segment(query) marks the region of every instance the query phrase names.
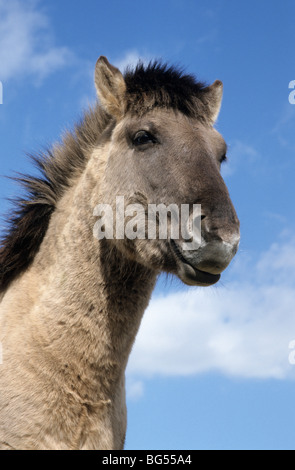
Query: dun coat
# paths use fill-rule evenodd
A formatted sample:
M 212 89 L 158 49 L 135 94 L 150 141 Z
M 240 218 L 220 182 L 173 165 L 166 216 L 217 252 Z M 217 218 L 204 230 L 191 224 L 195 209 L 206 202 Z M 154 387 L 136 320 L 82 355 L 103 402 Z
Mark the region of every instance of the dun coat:
M 163 271 L 174 274 L 188 285 L 208 286 L 216 282 L 237 251 L 239 240 L 239 223 L 220 171 L 221 162 L 225 159 L 226 146 L 222 137 L 213 127 L 221 105 L 222 83 L 218 81 L 207 87 L 190 76 L 156 61 L 146 66 L 140 63 L 134 70 L 127 70 L 124 76 L 102 56 L 96 64 L 95 80 L 99 101 L 80 123 L 46 154 L 33 158 L 40 171 L 40 178 L 23 177 L 19 179 L 27 191 L 27 199 L 18 201 L 0 247 L 0 336 L 3 358 L 0 368 L 0 449 L 123 449 L 126 429 L 125 370 L 131 349 L 158 275 Z M 124 196 L 126 203 L 153 204 L 202 204 L 202 241 L 198 249 L 184 252 L 181 239 L 96 239 L 92 233 L 97 220 L 94 209 L 100 202 L 114 207 L 116 196 Z

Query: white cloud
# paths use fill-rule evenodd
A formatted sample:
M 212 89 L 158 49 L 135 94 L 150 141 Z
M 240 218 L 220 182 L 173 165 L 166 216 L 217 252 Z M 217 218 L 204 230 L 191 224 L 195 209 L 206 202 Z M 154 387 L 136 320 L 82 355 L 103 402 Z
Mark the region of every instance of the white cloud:
M 136 380 L 131 379 L 133 378 L 127 377 L 127 382 L 126 386 L 127 392 L 127 397 L 129 400 L 136 401 L 142 397 L 144 393 L 144 385 L 142 381 Z
M 241 263 L 240 268 L 239 280 L 235 280 L 230 286 L 205 289 L 191 289 L 185 292 L 175 293 L 162 298 L 154 298 L 145 314 L 139 334 L 129 362 L 128 375 L 132 377 L 192 375 L 214 371 L 231 376 L 262 379 L 271 378 L 281 379 L 288 378 L 295 378 L 295 367 L 289 363 L 289 344 L 295 337 L 295 238 L 275 244 L 253 264 Z
M 222 175 L 225 177 L 231 176 L 233 174 L 239 169 L 239 170 L 245 165 L 247 169 L 252 168 L 250 169 L 256 168 L 257 162 L 259 160 L 260 156 L 258 152 L 254 147 L 243 142 L 239 140 L 236 140 L 230 144 L 228 150 L 228 162 L 222 166 Z
M 290 104 L 286 98 L 286 104 L 284 105 L 280 115 L 273 129 L 272 128 L 272 133 L 277 137 L 278 141 L 283 148 L 287 150 L 294 150 L 295 148 L 293 136 L 294 135 L 295 113 L 295 105 Z
M 131 50 L 133 51 L 128 51 L 120 58 L 116 60 L 115 59 L 114 65 L 118 68 L 119 68 L 123 73 L 127 66 L 133 67 L 136 66 L 136 65 L 140 59 L 140 54 L 135 50 Z
M 44 78 L 57 69 L 64 66 L 72 59 L 72 55 L 68 48 L 56 46 L 51 31 L 49 20 L 45 13 L 41 11 L 36 0 L 29 0 L 25 2 L 18 0 L 0 0 L 0 77 L 2 81 L 12 79 L 23 80 L 25 76 L 32 75 L 39 80 Z

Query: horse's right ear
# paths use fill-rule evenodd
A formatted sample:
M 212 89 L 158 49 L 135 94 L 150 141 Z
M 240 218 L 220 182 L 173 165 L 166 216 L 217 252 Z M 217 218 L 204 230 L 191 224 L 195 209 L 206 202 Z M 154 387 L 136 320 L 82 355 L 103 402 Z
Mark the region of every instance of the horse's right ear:
M 123 116 L 125 109 L 125 98 L 126 86 L 124 78 L 121 72 L 116 67 L 112 66 L 104 56 L 101 56 L 96 63 L 95 72 L 95 85 L 99 99 L 102 105 L 108 113 L 117 119 Z
M 202 90 L 202 99 L 205 104 L 206 105 L 209 119 L 212 125 L 216 122 L 221 107 L 223 91 L 223 85 L 220 80 L 216 80 L 213 84 Z

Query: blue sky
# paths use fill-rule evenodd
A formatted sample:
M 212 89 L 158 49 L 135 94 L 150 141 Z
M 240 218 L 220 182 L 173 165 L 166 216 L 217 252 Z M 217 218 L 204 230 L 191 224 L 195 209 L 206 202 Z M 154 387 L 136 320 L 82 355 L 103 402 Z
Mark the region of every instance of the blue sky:
M 218 286 L 206 289 L 184 287 L 177 279 L 161 277 L 143 321 L 127 370 L 128 426 L 126 449 L 295 449 L 294 410 L 295 366 L 289 363 L 289 342 L 295 339 L 295 225 L 294 214 L 295 138 L 295 106 L 289 103 L 289 83 L 295 79 L 294 42 L 294 0 L 263 0 L 255 1 L 213 0 L 206 2 L 197 0 L 103 1 L 68 1 L 0 0 L 0 80 L 3 85 L 3 102 L 0 106 L 0 175 L 12 175 L 13 171 L 34 172 L 26 156 L 53 142 L 80 117 L 83 109 L 95 99 L 93 73 L 96 60 L 102 54 L 122 70 L 129 63 L 157 58 L 179 65 L 209 83 L 219 78 L 224 84 L 224 100 L 217 127 L 229 145 L 228 162 L 222 170 L 240 219 L 242 236 L 240 250 Z M 10 180 L 0 178 L 1 216 L 10 209 L 7 199 L 20 192 Z

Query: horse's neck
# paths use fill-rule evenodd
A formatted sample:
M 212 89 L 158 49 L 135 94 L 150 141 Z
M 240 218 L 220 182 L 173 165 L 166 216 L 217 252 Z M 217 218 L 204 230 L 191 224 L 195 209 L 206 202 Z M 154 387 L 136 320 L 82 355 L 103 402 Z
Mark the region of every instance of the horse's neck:
M 78 393 L 92 399 L 107 399 L 112 392 L 111 387 L 121 378 L 144 311 L 148 303 L 155 281 L 155 274 L 134 262 L 128 260 L 107 240 L 96 240 L 93 235 L 93 227 L 96 220 L 93 216 L 93 209 L 99 201 L 97 180 L 94 176 L 97 169 L 89 167 L 61 201 L 52 216 L 47 233 L 32 266 L 18 282 L 18 293 L 15 285 L 15 296 L 22 295 L 16 304 L 21 304 L 25 314 L 30 312 L 29 319 L 34 322 L 34 337 L 38 336 L 38 342 L 41 352 L 44 348 L 54 356 L 58 369 L 63 370 L 66 365 L 68 371 L 72 368 L 73 374 L 81 378 Z

